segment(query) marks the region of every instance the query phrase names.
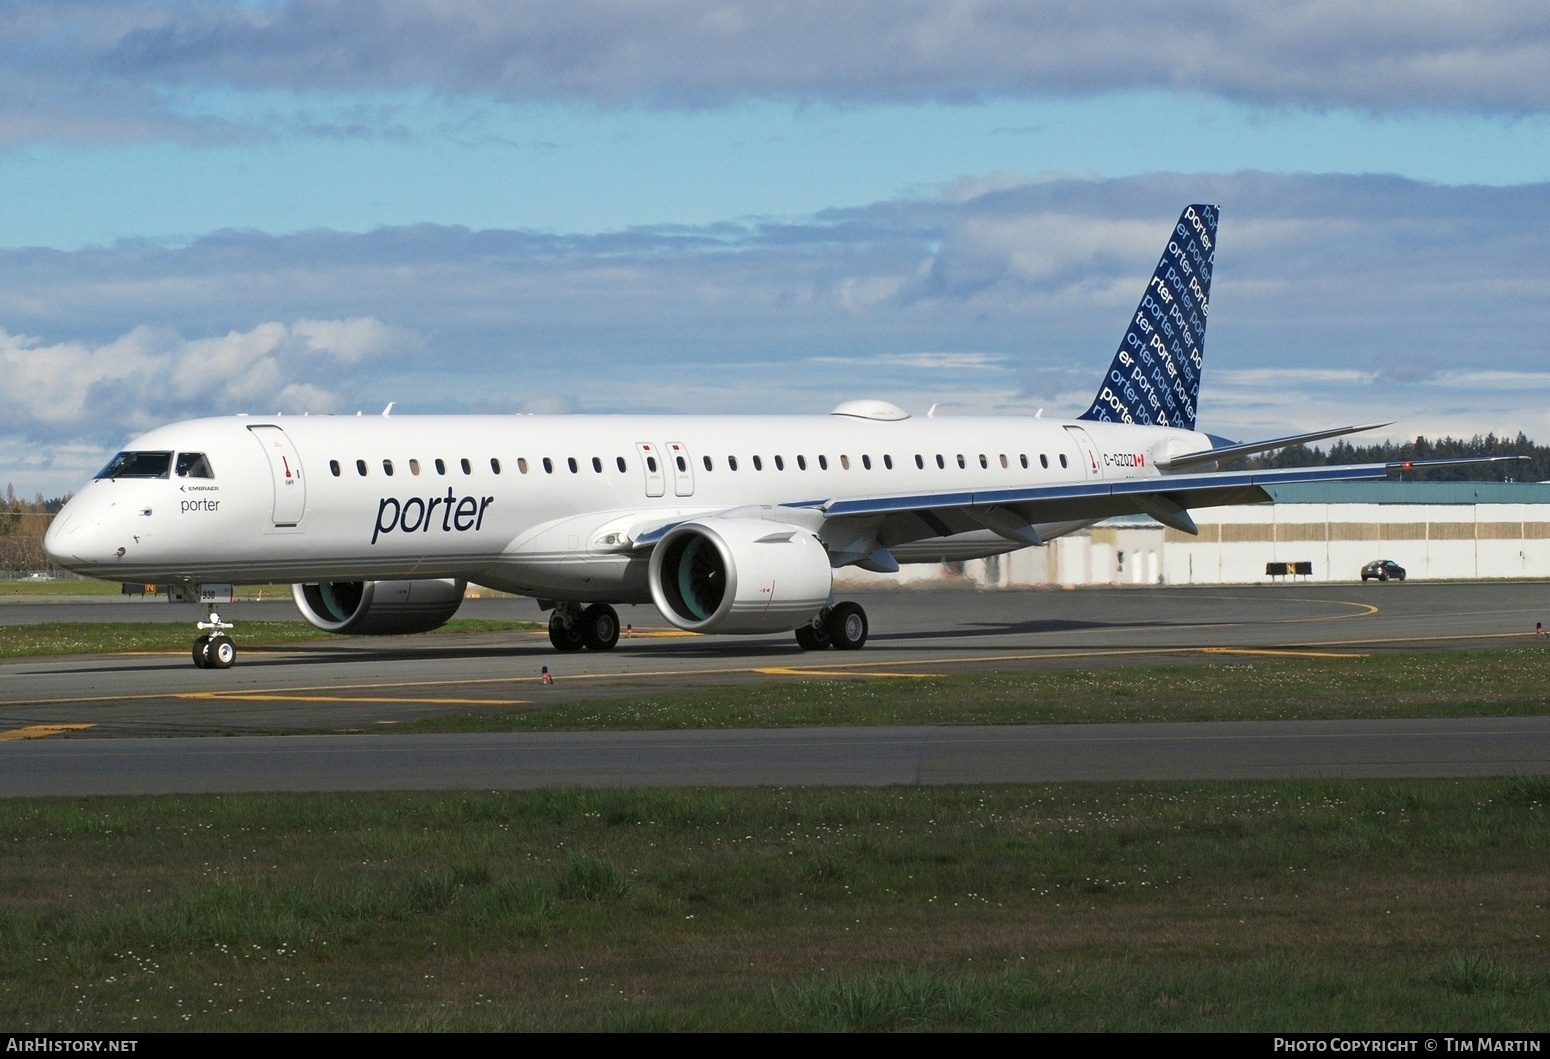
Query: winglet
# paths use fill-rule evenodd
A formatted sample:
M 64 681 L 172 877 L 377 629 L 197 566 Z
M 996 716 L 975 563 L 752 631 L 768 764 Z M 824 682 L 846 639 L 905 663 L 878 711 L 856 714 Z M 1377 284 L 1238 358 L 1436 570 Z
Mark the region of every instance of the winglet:
M 1195 426 L 1218 216 L 1216 205 L 1195 204 L 1185 207 L 1090 408 L 1078 419 L 1179 427 L 1192 430 Z

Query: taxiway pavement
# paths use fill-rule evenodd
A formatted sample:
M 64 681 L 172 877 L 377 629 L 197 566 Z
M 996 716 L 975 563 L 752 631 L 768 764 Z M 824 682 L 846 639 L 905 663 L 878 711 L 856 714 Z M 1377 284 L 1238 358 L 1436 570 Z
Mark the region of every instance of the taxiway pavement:
M 268 741 L 262 773 L 293 778 L 303 762 L 332 762 L 316 773 L 345 789 L 387 784 L 484 786 L 487 771 L 474 762 L 512 750 L 514 736 L 365 738 L 366 753 L 348 734 L 453 711 L 501 710 L 780 680 L 877 679 L 926 673 L 1007 672 L 1548 645 L 1532 635 L 1535 621 L 1550 621 L 1550 584 L 1515 582 L 994 591 L 961 589 L 897 590 L 848 594 L 868 608 L 872 638 L 861 652 L 801 652 L 788 635 L 752 638 L 694 637 L 666 628 L 651 607 L 621 609 L 636 634 L 607 654 L 557 654 L 540 631 L 333 640 L 272 648 L 241 647 L 236 669 L 196 670 L 186 652 L 33 658 L 0 661 L 0 775 L 13 778 L 8 794 L 52 790 L 26 762 L 75 762 L 73 794 L 92 791 L 91 775 L 115 775 L 111 761 L 135 761 L 127 773 L 156 777 L 185 770 L 185 784 L 144 789 L 207 789 L 196 764 L 220 752 L 200 736 L 322 736 L 322 749 L 308 750 L 294 738 Z M 744 775 L 751 782 L 824 782 L 823 761 L 839 761 L 833 774 L 866 783 L 866 760 L 889 762 L 890 746 L 938 747 L 951 728 L 885 736 L 875 729 L 828 730 L 833 751 L 805 742 L 816 734 L 672 733 L 673 740 L 752 747 L 716 766 L 650 756 L 633 782 L 722 782 L 706 776 Z M 111 602 L 0 605 L 1 626 L 22 610 L 42 620 L 197 620 L 196 609 L 162 602 Z M 1490 745 L 1467 767 L 1505 772 L 1539 772 L 1546 757 L 1541 736 L 1519 733 Z M 1333 755 L 1340 743 L 1286 727 L 1255 738 L 1298 742 L 1300 775 L 1326 775 L 1318 769 L 1359 765 Z M 624 761 L 645 754 L 655 733 L 588 733 L 567 744 Z M 459 616 L 534 620 L 541 616 L 530 600 L 471 600 Z M 288 600 L 223 607 L 242 646 L 242 622 L 294 618 Z M 576 757 L 560 756 L 536 782 L 603 782 Z M 1114 769 L 1089 763 L 1045 778 L 1141 776 L 1117 750 Z M 980 783 L 1033 775 L 986 763 L 978 773 L 942 772 Z M 1024 738 L 1048 739 L 1031 725 L 989 738 L 996 745 L 1022 746 Z M 1455 775 L 1464 764 L 1419 756 L 1424 774 Z M 1451 736 L 1425 735 L 1439 745 L 1485 730 L 1477 719 Z M 433 762 L 444 782 L 429 783 L 416 761 Z M 1375 767 L 1398 768 L 1402 762 L 1364 751 Z M 789 748 L 818 755 L 806 773 Z M 238 790 L 242 771 L 232 758 L 223 767 Z M 1050 744 L 1040 743 L 1022 755 L 1047 760 Z M 373 779 L 349 778 L 349 761 L 361 764 Z M 770 763 L 767 772 L 749 765 L 746 754 Z M 30 732 L 55 734 L 48 741 L 17 738 Z M 220 740 L 235 754 L 248 741 Z M 556 682 L 539 683 L 546 664 Z M 1138 734 L 1152 753 L 1157 740 Z M 976 751 L 977 761 L 1002 760 Z

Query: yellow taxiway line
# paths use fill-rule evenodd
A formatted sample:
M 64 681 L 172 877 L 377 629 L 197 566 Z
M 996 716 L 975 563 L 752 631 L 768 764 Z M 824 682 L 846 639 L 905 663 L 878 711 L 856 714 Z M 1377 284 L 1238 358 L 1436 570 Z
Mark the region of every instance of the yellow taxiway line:
M 766 675 L 831 677 L 835 676 L 856 677 L 917 679 L 942 678 L 947 674 L 932 673 L 870 672 L 866 671 L 830 668 L 760 667 L 750 670 L 750 672 Z
M 358 703 L 371 704 L 398 704 L 469 705 L 508 706 L 529 704 L 529 700 L 504 699 L 389 697 L 293 694 L 280 689 L 251 691 L 179 693 L 173 697 L 188 700 L 274 702 Z
M 0 732 L 0 742 L 9 741 L 37 739 L 73 731 L 87 730 L 95 725 L 87 723 L 76 723 L 74 724 L 42 724 L 25 727 L 8 731 Z
M 1371 657 L 1370 652 L 1324 652 L 1307 650 L 1222 647 L 1204 647 L 1195 649 L 1200 653 L 1211 654 L 1311 658 L 1362 658 Z

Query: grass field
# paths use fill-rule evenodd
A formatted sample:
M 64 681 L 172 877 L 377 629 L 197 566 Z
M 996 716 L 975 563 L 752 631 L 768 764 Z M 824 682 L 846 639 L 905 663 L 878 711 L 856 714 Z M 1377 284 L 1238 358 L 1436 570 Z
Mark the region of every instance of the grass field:
M 115 582 L 106 582 L 93 579 L 62 579 L 35 580 L 26 579 L 16 580 L 0 580 L 0 597 L 15 596 L 104 596 L 121 594 L 121 586 Z
M 1550 713 L 1550 649 L 1460 653 L 1423 653 L 1363 658 L 1279 660 L 1253 663 L 977 674 L 914 680 L 853 678 L 762 682 L 677 694 L 508 710 L 458 712 L 390 727 L 394 733 L 422 732 L 701 728 L 850 724 L 953 724 L 1534 715 Z
M 9 1030 L 616 1029 L 1542 1030 L 1550 1019 L 1550 780 L 1222 783 L 842 790 L 616 791 L 17 800 L 0 803 L 0 1020 Z
M 0 627 L 0 658 L 47 655 L 189 650 L 195 634 L 194 619 L 203 616 L 192 612 L 188 623 L 96 622 L 58 622 Z M 241 624 L 239 648 L 331 639 L 336 637 L 299 620 L 295 621 L 246 621 Z M 542 629 L 536 622 L 455 619 L 429 635 Z

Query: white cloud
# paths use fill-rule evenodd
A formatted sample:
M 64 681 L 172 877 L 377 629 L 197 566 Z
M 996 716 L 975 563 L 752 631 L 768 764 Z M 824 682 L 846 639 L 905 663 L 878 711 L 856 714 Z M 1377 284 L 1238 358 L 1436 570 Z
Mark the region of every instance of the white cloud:
M 925 194 L 793 220 L 575 235 L 415 226 L 359 234 L 313 231 L 287 237 L 225 231 L 177 248 L 129 245 L 72 252 L 0 250 L 0 432 L 43 447 L 66 442 L 117 446 L 128 432 L 193 414 L 378 409 L 395 400 L 399 411 L 824 412 L 844 398 L 877 396 L 912 409 L 1078 413 L 1091 398 L 1183 203 L 1222 203 L 1200 410 L 1204 428 L 1244 438 L 1391 417 L 1406 431 L 1545 433 L 1544 320 L 1550 316 L 1550 186 L 1446 188 L 1381 177 L 1288 177 L 1249 174 L 994 182 L 975 194 Z
M 471 102 L 579 102 L 603 106 L 716 107 L 754 98 L 839 103 L 1087 96 L 1134 90 L 1197 94 L 1271 107 L 1350 108 L 1381 114 L 1429 109 L 1511 115 L 1550 111 L 1550 12 L 1534 0 L 1373 0 L 1360 4 L 1312 0 L 1146 0 L 1118 5 L 1068 0 L 852 0 L 662 0 L 646 5 L 604 0 L 279 0 L 255 4 L 165 0 L 19 0 L 0 15 L 0 142 L 122 142 L 163 138 L 208 141 L 273 132 L 272 125 L 311 135 L 406 135 L 396 108 L 349 101 L 354 92 L 418 93 Z M 268 106 L 266 97 L 292 93 L 293 106 Z
M 328 411 L 338 403 L 337 394 L 324 386 L 340 367 L 402 344 L 404 332 L 369 318 L 344 320 L 305 320 L 293 325 L 273 322 L 211 338 L 183 339 L 175 331 L 140 327 L 98 346 L 78 341 L 48 344 L 36 338 L 0 330 L 0 372 L 8 379 L 0 403 L 6 412 L 7 432 L 60 437 L 109 436 L 175 417 L 241 410 Z

